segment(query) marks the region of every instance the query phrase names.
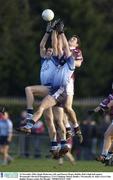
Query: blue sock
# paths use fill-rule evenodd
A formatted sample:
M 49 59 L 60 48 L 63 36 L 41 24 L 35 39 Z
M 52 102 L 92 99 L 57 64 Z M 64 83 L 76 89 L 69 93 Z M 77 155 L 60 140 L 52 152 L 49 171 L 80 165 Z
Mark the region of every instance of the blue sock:
M 27 113 L 29 114 L 33 114 L 33 109 L 27 109 Z
M 51 141 L 51 148 L 52 150 L 56 150 L 57 148 L 57 141 Z
M 61 146 L 66 144 L 66 140 L 61 140 Z

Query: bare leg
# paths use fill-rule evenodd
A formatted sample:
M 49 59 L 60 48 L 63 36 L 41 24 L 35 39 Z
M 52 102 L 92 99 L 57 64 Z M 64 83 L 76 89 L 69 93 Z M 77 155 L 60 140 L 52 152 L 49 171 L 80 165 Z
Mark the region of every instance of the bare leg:
M 112 143 L 109 149 L 110 150 L 108 151 L 113 153 L 113 140 Z
M 75 160 L 73 156 L 69 150 L 65 155 L 66 157 L 71 163 L 72 164 L 74 165 L 75 164 Z
M 64 125 L 66 129 L 66 139 L 70 138 L 72 135 L 72 130 L 69 122 L 68 117 L 66 113 L 64 113 L 64 120 L 63 118 Z
M 66 112 L 69 119 L 73 124 L 75 133 L 80 143 L 84 142 L 83 141 L 83 137 L 79 126 L 77 120 L 76 114 L 72 108 L 73 96 L 74 95 L 67 95 L 67 98 L 65 104 L 65 112 Z
M 107 155 L 109 149 L 111 145 L 111 138 L 113 135 L 113 124 L 110 124 L 110 125 L 104 135 L 104 141 L 102 153 L 103 155 Z
M 78 124 L 76 114 L 72 108 L 73 96 L 74 95 L 67 95 L 67 98 L 65 104 L 65 111 L 70 121 L 73 123 L 74 127 L 78 127 Z
M 65 156 L 71 163 L 73 166 L 75 164 L 75 160 L 73 156 L 69 150 L 65 155 Z M 59 165 L 62 165 L 63 163 L 63 158 L 62 156 L 59 160 Z
M 55 105 L 56 105 L 56 101 L 52 96 L 48 95 L 42 100 L 41 104 L 38 109 L 36 113 L 35 112 L 32 119 L 35 123 L 38 119 L 39 121 L 39 119 L 42 115 L 44 110 L 45 110 Z
M 42 101 L 37 111 L 35 112 L 37 113 L 34 113 L 33 117 L 29 120 L 25 126 L 21 127 L 20 126 L 20 131 L 28 133 L 31 133 L 31 130 L 33 126 L 36 122 L 37 121 L 40 119 L 44 111 L 45 110 L 55 105 L 56 104 L 56 100 L 52 97 L 53 96 L 47 95 Z
M 33 86 L 29 86 L 25 88 L 26 97 L 27 103 L 27 109 L 33 109 L 34 97 L 35 96 L 45 97 L 49 92 L 49 91 L 48 87 L 41 85 L 35 85 Z
M 54 123 L 53 115 L 52 108 L 48 108 L 50 109 L 46 109 L 44 112 L 44 118 L 45 118 L 48 129 L 49 134 L 51 141 L 56 141 L 56 131 Z
M 66 129 L 63 122 L 64 116 L 64 112 L 63 108 L 59 107 L 55 106 L 57 107 L 53 107 L 54 118 L 60 129 L 60 137 L 62 140 L 66 140 Z
M 70 128 L 70 124 L 66 113 L 64 113 L 64 120 L 63 118 L 64 125 L 66 128 Z
M 7 165 L 8 161 L 8 158 L 9 154 L 8 156 L 9 146 L 8 145 L 4 145 L 3 150 L 3 165 Z
M 53 155 L 54 156 L 58 154 L 57 145 L 57 136 L 56 129 L 54 123 L 53 115 L 52 108 L 48 108 L 50 109 L 46 109 L 44 112 L 44 115 L 48 129 L 50 139 L 51 143 L 51 150 L 50 150 Z
M 59 126 L 59 128 L 60 132 L 59 130 L 60 141 L 61 147 L 59 151 L 59 155 L 61 155 L 61 156 L 68 152 L 69 149 L 67 144 L 66 137 L 66 129 L 64 125 L 63 118 L 64 120 L 64 112 L 63 108 L 59 107 L 53 107 L 54 115 L 55 120 L 58 126 Z

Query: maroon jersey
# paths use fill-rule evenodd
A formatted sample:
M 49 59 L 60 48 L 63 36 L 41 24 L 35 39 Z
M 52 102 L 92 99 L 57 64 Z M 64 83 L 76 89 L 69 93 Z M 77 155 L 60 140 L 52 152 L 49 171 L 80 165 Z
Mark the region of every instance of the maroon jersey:
M 111 102 L 109 101 L 113 100 L 113 93 L 111 94 L 109 94 L 109 96 L 103 100 L 100 104 L 101 107 L 107 107 L 107 105 Z
M 81 52 L 80 48 L 72 48 L 74 49 L 70 49 L 72 53 L 72 54 L 75 58 L 75 60 L 81 60 L 82 63 L 83 61 L 82 50 Z M 73 73 L 72 76 L 73 80 L 75 80 L 75 75 L 74 77 L 75 73 Z
M 0 120 L 1 120 L 5 119 L 3 113 L 0 113 Z
M 83 61 L 83 58 L 81 50 L 78 48 L 74 48 L 76 49 L 71 49 L 72 55 L 76 58 L 74 59 L 79 60 Z
M 107 108 L 107 105 L 111 102 L 109 101 L 113 100 L 113 93 L 111 94 L 109 94 L 109 96 L 103 100 L 100 104 L 101 107 L 103 108 Z M 113 105 L 110 109 L 109 113 L 112 119 L 113 117 Z

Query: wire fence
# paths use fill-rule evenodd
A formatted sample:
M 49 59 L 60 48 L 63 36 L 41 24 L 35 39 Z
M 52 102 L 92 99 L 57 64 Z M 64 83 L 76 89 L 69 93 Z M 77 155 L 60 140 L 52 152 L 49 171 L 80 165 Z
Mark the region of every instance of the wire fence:
M 73 104 L 73 105 L 80 106 L 93 106 L 97 105 L 102 101 L 103 97 L 95 97 L 91 98 L 93 97 L 87 97 L 89 98 L 84 98 L 74 99 Z M 26 99 L 21 97 L 1 97 L 0 100 L 0 104 L 3 105 L 7 104 L 8 105 L 26 105 Z M 35 103 L 35 104 L 39 104 L 40 100 L 36 100 Z
M 42 156 L 43 157 L 48 155 L 49 153 L 50 147 L 50 143 L 48 134 L 46 133 L 39 135 L 41 134 L 33 134 L 27 135 L 22 133 L 18 133 L 14 131 L 13 136 L 12 143 L 11 141 L 10 148 L 10 152 L 13 156 L 22 157 L 38 157 Z
M 48 134 L 45 133 L 40 135 L 40 134 L 35 135 L 33 134 L 28 135 L 14 132 L 12 142 L 10 145 L 10 153 L 12 156 L 13 157 L 30 158 L 51 158 L 50 147 L 50 142 Z M 89 136 L 90 140 L 90 147 L 88 143 L 80 145 L 76 144 L 76 142 L 73 138 L 73 144 L 72 153 L 75 158 L 79 160 L 90 160 L 94 159 L 98 152 L 99 153 L 100 153 L 102 148 L 102 138 L 90 138 Z

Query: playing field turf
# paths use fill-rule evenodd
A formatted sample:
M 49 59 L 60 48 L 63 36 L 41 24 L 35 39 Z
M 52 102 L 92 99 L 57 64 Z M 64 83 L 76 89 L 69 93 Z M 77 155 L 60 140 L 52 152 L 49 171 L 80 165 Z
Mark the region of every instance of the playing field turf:
M 0 165 L 0 172 L 113 172 L 113 165 L 112 167 L 108 166 L 105 166 L 99 162 L 93 161 L 77 161 L 75 165 L 71 165 L 68 161 L 65 161 L 63 165 L 59 165 L 58 162 L 58 161 L 50 159 L 38 159 L 40 160 L 32 159 L 26 159 L 16 158 L 11 164 L 6 166 Z

